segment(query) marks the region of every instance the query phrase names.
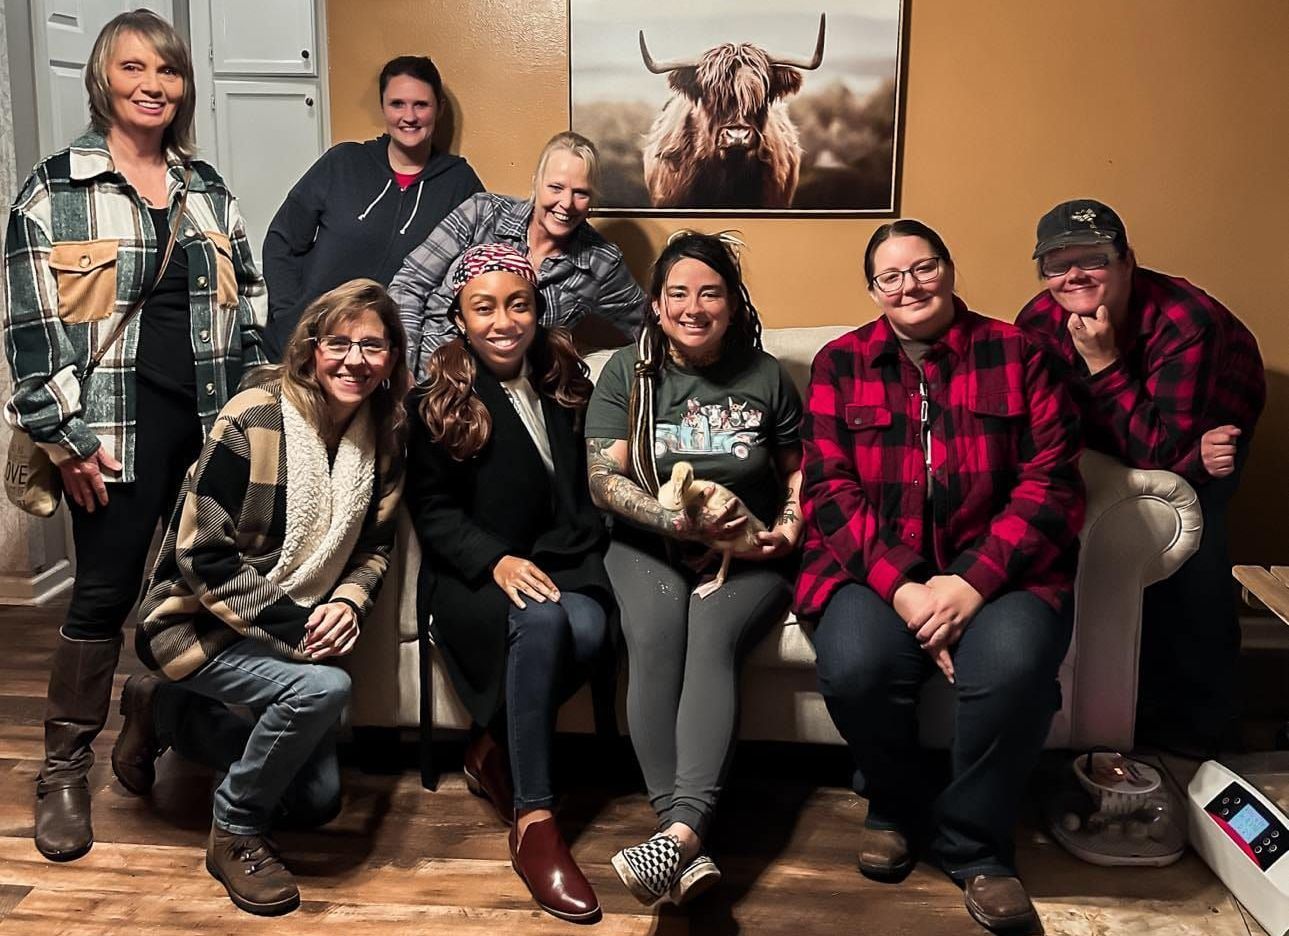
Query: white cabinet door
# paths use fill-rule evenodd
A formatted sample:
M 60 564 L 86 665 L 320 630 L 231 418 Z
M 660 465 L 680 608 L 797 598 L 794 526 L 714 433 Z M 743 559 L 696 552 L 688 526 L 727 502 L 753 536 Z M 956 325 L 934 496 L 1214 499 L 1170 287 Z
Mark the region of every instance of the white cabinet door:
M 316 82 L 215 80 L 218 168 L 237 198 L 247 226 L 247 234 L 257 259 L 270 221 L 290 189 L 318 157 L 324 146 L 322 111 Z
M 213 65 L 216 76 L 271 75 L 308 76 L 317 74 L 317 51 L 315 45 L 314 0 L 210 0 L 211 39 L 213 50 Z
M 34 59 L 36 63 L 36 95 L 41 155 L 47 155 L 65 146 L 82 133 L 88 124 L 89 115 L 83 75 L 94 41 L 104 25 L 116 15 L 130 9 L 150 8 L 169 20 L 173 20 L 171 0 L 31 0 Z

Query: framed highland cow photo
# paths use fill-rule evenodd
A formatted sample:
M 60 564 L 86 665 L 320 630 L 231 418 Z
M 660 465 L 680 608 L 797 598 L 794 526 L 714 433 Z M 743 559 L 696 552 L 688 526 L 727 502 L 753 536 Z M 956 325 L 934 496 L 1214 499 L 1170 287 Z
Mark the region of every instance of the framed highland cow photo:
M 895 212 L 900 123 L 904 0 L 742 0 L 570 0 L 570 128 L 594 140 L 602 158 L 596 214 L 819 215 L 891 214 Z

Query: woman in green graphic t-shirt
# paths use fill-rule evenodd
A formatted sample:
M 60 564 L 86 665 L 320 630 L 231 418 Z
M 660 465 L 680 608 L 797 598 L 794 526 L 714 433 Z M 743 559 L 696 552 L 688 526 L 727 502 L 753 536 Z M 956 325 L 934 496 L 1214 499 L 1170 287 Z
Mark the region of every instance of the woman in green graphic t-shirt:
M 760 320 L 742 281 L 738 258 L 722 237 L 683 232 L 672 239 L 654 265 L 651 289 L 652 311 L 635 346 L 622 349 L 605 366 L 588 409 L 585 431 L 591 492 L 597 505 L 615 515 L 615 528 L 605 565 L 618 597 L 629 655 L 628 715 L 632 739 L 659 822 L 657 833 L 646 842 L 623 849 L 612 859 L 619 876 L 637 898 L 649 905 L 667 895 L 678 904 L 719 881 L 720 874 L 703 844 L 731 750 L 736 719 L 739 651 L 753 644 L 789 605 L 793 559 L 800 537 L 800 397 L 776 360 L 760 349 Z M 738 498 L 720 513 L 704 512 L 696 521 L 656 500 L 659 483 L 680 460 L 692 463 L 696 478 L 726 485 Z M 744 533 L 740 505 L 766 525 L 755 554 L 736 560 L 722 588 L 703 599 L 691 592 L 716 563 L 711 543 Z

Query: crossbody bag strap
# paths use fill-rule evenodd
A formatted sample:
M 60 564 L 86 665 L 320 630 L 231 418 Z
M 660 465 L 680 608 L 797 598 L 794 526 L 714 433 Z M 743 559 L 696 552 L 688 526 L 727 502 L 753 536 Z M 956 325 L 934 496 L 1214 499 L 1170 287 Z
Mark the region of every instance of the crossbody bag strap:
M 163 257 L 151 286 L 132 304 L 103 343 L 99 347 L 90 360 L 81 379 L 86 379 L 99 365 L 109 349 L 121 336 L 131 320 L 140 310 L 161 282 L 169 265 L 177 239 L 188 197 L 193 169 L 187 167 L 183 181 L 183 190 L 177 212 L 171 226 L 168 239 Z

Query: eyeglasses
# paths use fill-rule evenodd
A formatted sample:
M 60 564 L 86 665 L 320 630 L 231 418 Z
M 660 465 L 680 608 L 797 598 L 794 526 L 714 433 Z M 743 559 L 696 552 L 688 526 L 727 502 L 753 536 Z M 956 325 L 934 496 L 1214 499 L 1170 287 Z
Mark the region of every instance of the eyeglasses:
M 906 275 L 911 275 L 915 282 L 922 284 L 932 283 L 940 277 L 942 259 L 937 256 L 918 261 L 908 269 L 883 271 L 872 278 L 869 282 L 885 294 L 894 294 L 902 289 Z
M 1065 275 L 1074 267 L 1086 272 L 1104 269 L 1110 265 L 1111 257 L 1108 253 L 1100 252 L 1077 257 L 1058 259 L 1040 258 L 1040 274 L 1046 278 L 1054 278 Z
M 342 360 L 348 357 L 351 347 L 357 346 L 364 360 L 371 361 L 381 360 L 390 350 L 391 346 L 388 340 L 376 338 L 365 338 L 358 340 L 353 340 L 346 336 L 333 335 L 318 337 L 312 337 L 308 340 L 315 342 L 325 358 L 332 360 Z

